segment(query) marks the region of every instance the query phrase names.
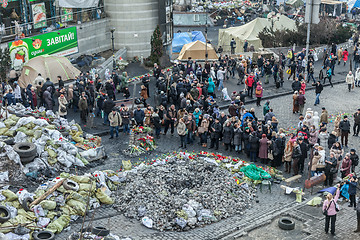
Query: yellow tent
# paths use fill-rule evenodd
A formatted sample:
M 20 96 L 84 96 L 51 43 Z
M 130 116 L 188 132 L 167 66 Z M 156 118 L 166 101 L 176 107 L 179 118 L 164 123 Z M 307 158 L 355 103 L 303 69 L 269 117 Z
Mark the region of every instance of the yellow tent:
M 260 39 L 258 38 L 258 34 L 266 27 L 270 29 L 273 23 L 274 30 L 280 30 L 284 29 L 295 30 L 296 26 L 295 22 L 289 18 L 283 15 L 280 15 L 279 18 L 269 18 L 271 19 L 263 18 L 257 18 L 250 22 L 244 25 L 237 27 L 233 27 L 225 29 L 220 29 L 218 39 L 218 46 L 222 46 L 225 52 L 230 52 L 231 48 L 230 43 L 233 37 L 236 42 L 236 47 L 235 52 L 243 52 L 244 41 L 247 40 L 249 45 L 247 46 L 253 45 L 256 51 L 263 46 Z
M 28 61 L 24 66 L 18 81 L 20 87 L 25 88 L 30 84 L 34 85 L 34 81 L 40 72 L 44 79 L 49 78 L 53 83 L 57 84 L 57 76 L 61 76 L 64 81 L 73 79 L 80 74 L 80 71 L 71 64 L 69 60 L 65 57 L 59 57 L 52 55 L 42 55 L 34 58 Z
M 183 46 L 178 58 L 178 60 L 186 60 L 190 57 L 193 59 L 198 60 L 205 59 L 206 50 L 206 46 L 204 42 L 197 40 L 197 41 L 186 44 Z M 208 59 L 218 59 L 218 57 L 214 49 L 211 44 L 207 44 Z

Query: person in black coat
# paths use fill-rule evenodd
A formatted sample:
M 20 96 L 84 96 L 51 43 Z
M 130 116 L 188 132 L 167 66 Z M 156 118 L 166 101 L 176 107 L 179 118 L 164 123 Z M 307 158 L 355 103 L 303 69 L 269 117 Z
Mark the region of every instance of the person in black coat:
M 244 150 L 247 156 L 249 157 L 250 155 L 250 146 L 251 148 L 249 141 L 250 133 L 250 129 L 249 127 L 245 127 L 242 137 L 243 137 L 244 146 Z
M 210 150 L 212 147 L 213 149 L 215 144 L 215 151 L 216 150 L 218 150 L 219 146 L 219 140 L 221 132 L 222 127 L 219 121 L 220 120 L 216 118 L 214 123 L 212 123 L 211 127 L 209 129 L 211 141 Z
M 302 137 L 301 136 L 298 140 L 300 147 L 302 155 L 301 156 L 298 163 L 300 172 L 303 173 L 304 169 L 304 166 L 305 160 L 307 157 L 308 145 L 307 145 Z
M 104 123 L 102 124 L 107 125 L 109 124 L 108 116 L 112 110 L 114 108 L 115 104 L 111 98 L 107 98 L 107 100 L 106 98 L 103 104 L 104 118 Z
M 350 121 L 349 123 L 348 118 L 346 114 L 343 119 L 340 123 L 339 127 L 341 131 L 341 142 L 342 146 L 348 147 L 348 136 L 350 132 Z M 345 141 L 344 140 L 345 138 Z M 345 146 L 344 144 L 345 143 Z
M 64 86 L 64 81 L 63 81 L 61 76 L 57 76 L 58 83 L 59 87 L 59 89 L 62 89 Z
M 225 150 L 229 150 L 228 149 L 231 151 L 232 150 L 232 146 L 231 145 L 234 135 L 234 130 L 233 126 L 232 126 L 230 121 L 226 122 L 224 129 L 223 127 L 222 136 L 225 147 Z
M 259 147 L 259 138 L 256 136 L 256 132 L 252 132 L 249 137 L 250 153 L 250 161 L 255 162 L 257 161 L 257 154 Z
M 292 82 L 292 87 L 293 91 L 298 91 L 299 92 L 301 88 L 301 84 L 298 78 L 297 77 L 293 83 Z
M 333 186 L 333 176 L 337 171 L 336 167 L 337 165 L 338 160 L 336 158 L 333 152 L 330 152 L 330 156 L 328 160 L 327 158 L 325 161 L 325 173 L 326 179 L 324 183 L 325 186 Z
M 155 135 L 158 140 L 160 138 L 161 126 L 161 121 L 160 117 L 158 113 L 160 112 L 158 111 L 160 110 L 156 109 L 155 110 L 151 117 L 151 121 L 154 126 L 155 130 Z
M 138 104 L 136 111 L 135 109 L 134 114 L 134 118 L 137 126 L 143 126 L 143 122 L 145 117 L 145 113 L 144 112 Z

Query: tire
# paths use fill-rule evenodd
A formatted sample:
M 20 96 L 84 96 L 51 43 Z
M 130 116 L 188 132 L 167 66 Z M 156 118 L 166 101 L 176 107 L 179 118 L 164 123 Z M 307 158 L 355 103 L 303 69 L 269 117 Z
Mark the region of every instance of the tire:
M 33 235 L 34 240 L 54 240 L 55 238 L 55 234 L 49 231 L 38 231 L 40 232 L 35 232 Z
M 76 184 L 76 182 L 69 179 L 65 180 L 63 183 L 63 187 L 67 190 L 77 191 L 79 190 L 79 186 L 77 182 Z
M 25 211 L 31 211 L 30 207 L 29 206 L 30 203 L 33 202 L 33 198 L 29 197 L 26 197 L 21 203 L 21 205 Z
M 295 223 L 292 219 L 285 217 L 283 217 L 278 220 L 278 225 L 281 229 L 286 230 L 293 230 L 295 227 Z
M 20 142 L 22 143 L 18 143 L 13 146 L 14 151 L 18 153 L 21 159 L 22 158 L 27 158 L 38 155 L 37 154 L 37 149 L 35 144 L 27 142 Z
M 3 216 L 1 216 L 0 219 L 0 223 L 3 223 L 9 220 L 11 215 L 9 209 L 3 206 L 0 206 L 0 213 L 5 215 Z
M 33 156 L 24 158 L 20 158 L 20 160 L 22 164 L 26 164 L 31 162 L 35 159 L 36 155 Z
M 111 231 L 104 227 L 93 227 L 92 230 L 92 234 L 99 236 L 105 236 L 109 235 L 110 232 Z

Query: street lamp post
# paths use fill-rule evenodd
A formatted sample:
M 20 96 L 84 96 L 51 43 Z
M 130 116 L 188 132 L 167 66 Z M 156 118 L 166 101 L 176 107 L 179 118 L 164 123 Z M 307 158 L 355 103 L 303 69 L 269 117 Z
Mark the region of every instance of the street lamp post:
M 206 41 L 205 48 L 206 49 L 205 52 L 205 64 L 207 63 L 208 59 L 208 51 L 207 46 L 208 42 L 207 38 L 208 26 L 208 15 L 207 8 L 205 8 L 206 14 L 206 20 L 205 33 L 205 37 Z
M 111 28 L 110 32 L 111 31 L 112 48 L 113 58 L 113 70 L 117 69 L 116 68 L 115 53 L 114 40 L 114 36 L 115 28 Z

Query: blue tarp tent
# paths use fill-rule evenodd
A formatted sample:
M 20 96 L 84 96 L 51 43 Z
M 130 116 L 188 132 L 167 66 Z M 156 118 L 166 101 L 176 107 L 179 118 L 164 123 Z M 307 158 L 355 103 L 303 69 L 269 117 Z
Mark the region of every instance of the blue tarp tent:
M 181 50 L 183 46 L 184 45 L 188 43 L 197 41 L 197 40 L 201 41 L 205 43 L 206 41 L 204 36 L 202 32 L 200 31 L 192 31 L 191 33 L 189 32 L 174 33 L 174 37 L 172 43 L 172 52 L 175 53 L 180 53 Z

